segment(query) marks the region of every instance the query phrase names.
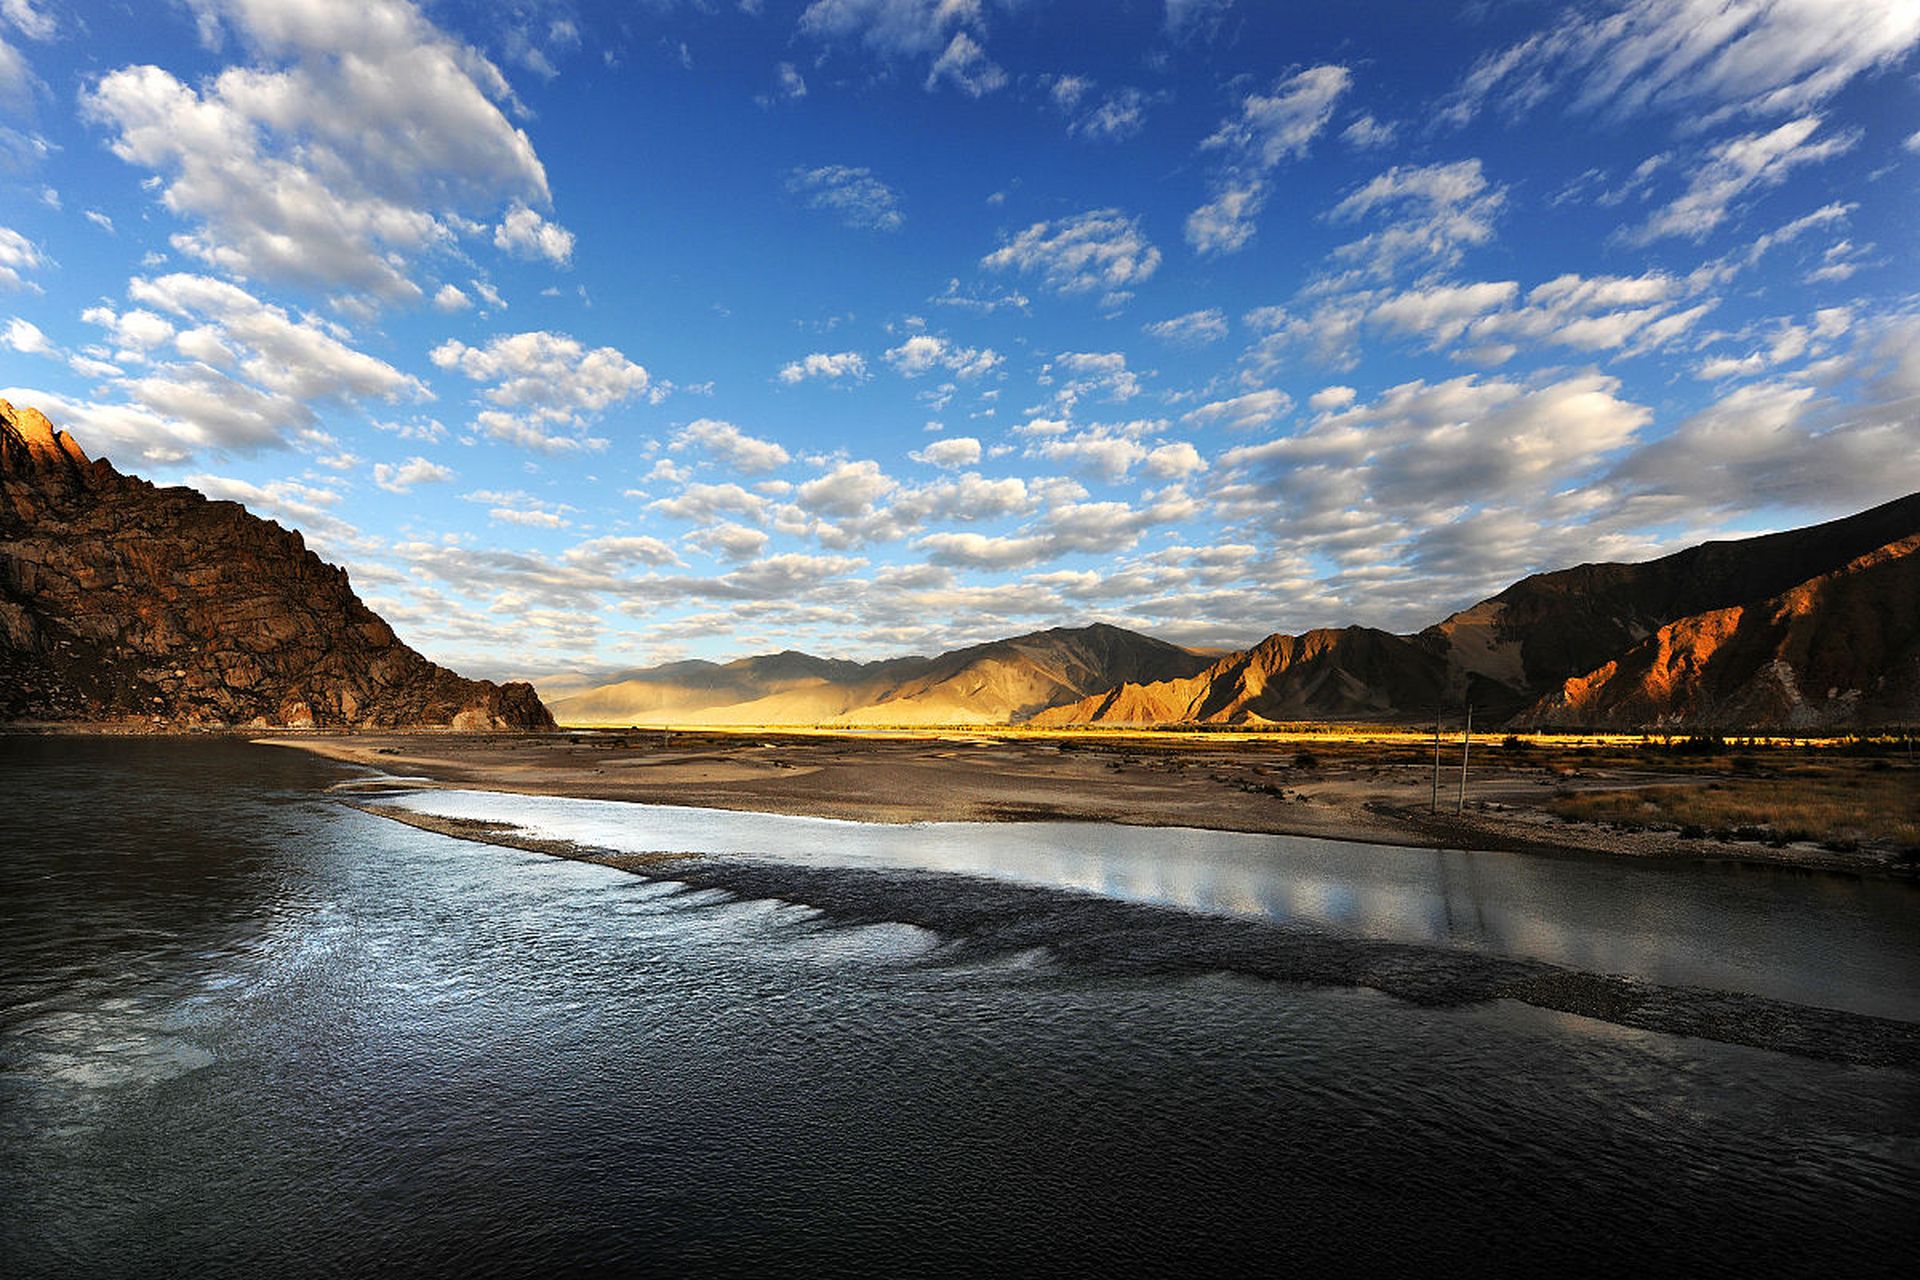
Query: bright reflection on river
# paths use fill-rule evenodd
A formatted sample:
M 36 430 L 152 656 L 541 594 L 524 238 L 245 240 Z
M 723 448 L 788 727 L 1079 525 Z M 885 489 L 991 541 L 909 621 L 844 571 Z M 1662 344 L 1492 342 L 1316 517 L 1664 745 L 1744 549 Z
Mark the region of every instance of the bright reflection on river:
M 1920 1021 L 1920 891 L 1908 885 L 1762 868 L 1399 848 L 1297 837 L 1083 823 L 870 824 L 777 815 L 469 791 L 433 791 L 398 797 L 391 802 L 428 814 L 514 823 L 536 835 L 612 849 L 765 857 L 814 865 L 886 867 L 979 875 L 1178 907 L 1405 941 L 1432 942 L 1537 958 L 1583 970 L 1751 993 L 1827 1007 Z

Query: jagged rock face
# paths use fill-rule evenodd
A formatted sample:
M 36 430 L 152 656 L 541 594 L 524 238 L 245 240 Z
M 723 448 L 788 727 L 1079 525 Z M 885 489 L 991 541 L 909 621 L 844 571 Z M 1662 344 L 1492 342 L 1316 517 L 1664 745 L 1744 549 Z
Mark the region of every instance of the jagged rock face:
M 1037 726 L 1062 726 L 1076 724 L 1144 725 L 1164 723 L 1238 724 L 1315 719 L 1387 719 L 1436 703 L 1444 676 L 1444 664 L 1434 654 L 1407 639 L 1370 628 L 1354 627 L 1269 637 L 1253 648 L 1226 656 L 1193 677 L 1149 684 L 1126 684 L 1097 697 L 1044 712 L 1033 719 Z
M 443 727 L 461 730 L 546 730 L 554 722 L 530 685 L 466 680 L 430 662 L 404 644 L 353 592 L 345 573 L 309 552 L 299 534 L 186 488 L 158 488 L 88 458 L 76 443 L 37 412 L 0 401 L 0 721 L 114 722 L 151 727 Z
M 1899 540 L 1764 601 L 1699 613 L 1667 624 L 1617 658 L 1565 682 L 1520 717 L 1526 724 L 1730 730 L 1759 726 L 1808 731 L 1920 719 L 1920 535 Z
M 1588 564 L 1531 576 L 1422 633 L 1422 641 L 1449 660 L 1456 689 L 1473 680 L 1475 702 L 1517 712 L 1567 678 L 1585 674 L 1618 657 L 1666 625 L 1692 615 L 1765 601 L 1920 529 L 1920 495 L 1913 495 L 1842 519 L 1748 539 L 1706 543 L 1648 562 Z
M 990 724 L 1022 721 L 1035 713 L 1131 681 L 1155 681 L 1193 674 L 1214 661 L 1211 656 L 1107 624 L 1076 628 L 1056 628 L 940 654 L 857 663 L 788 652 L 742 659 L 726 664 L 678 663 L 635 673 L 622 680 L 555 702 L 558 717 L 570 724 L 676 723 L 681 724 Z

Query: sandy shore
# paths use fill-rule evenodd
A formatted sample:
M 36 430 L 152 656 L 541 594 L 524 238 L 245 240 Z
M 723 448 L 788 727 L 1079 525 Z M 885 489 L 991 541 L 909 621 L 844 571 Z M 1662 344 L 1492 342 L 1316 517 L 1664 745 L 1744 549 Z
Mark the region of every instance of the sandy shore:
M 1692 775 L 1620 767 L 1571 770 L 1551 760 L 1506 761 L 1487 751 L 1469 775 L 1467 808 L 1457 815 L 1457 759 L 1443 771 L 1440 812 L 1429 812 L 1433 770 L 1408 743 L 1351 738 L 1304 744 L 1277 740 L 973 733 L 803 734 L 639 730 L 551 735 L 329 734 L 273 735 L 256 739 L 449 787 L 891 822 L 932 821 L 1080 820 L 1312 836 L 1424 848 L 1449 847 L 1693 860 L 1730 860 L 1867 874 L 1908 874 L 1892 851 L 1835 851 L 1807 843 L 1772 845 L 1561 821 L 1542 807 L 1555 794 L 1699 781 Z

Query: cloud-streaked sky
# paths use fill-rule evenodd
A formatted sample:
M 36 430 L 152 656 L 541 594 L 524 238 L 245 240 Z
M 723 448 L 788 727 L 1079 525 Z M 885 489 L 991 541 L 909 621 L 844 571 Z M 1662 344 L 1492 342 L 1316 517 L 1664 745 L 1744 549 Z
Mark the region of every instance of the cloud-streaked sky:
M 1054 624 L 1107 620 L 1191 643 L 1234 644 L 1323 624 L 1419 627 L 1532 571 L 1833 517 L 1920 487 L 1920 0 L 1447 0 L 1298 5 L 1242 0 L 419 0 L 0 0 L 0 396 L 38 407 L 126 470 L 199 488 L 301 529 L 418 648 L 477 675 L 608 668 L 792 647 L 859 657 L 935 649 Z

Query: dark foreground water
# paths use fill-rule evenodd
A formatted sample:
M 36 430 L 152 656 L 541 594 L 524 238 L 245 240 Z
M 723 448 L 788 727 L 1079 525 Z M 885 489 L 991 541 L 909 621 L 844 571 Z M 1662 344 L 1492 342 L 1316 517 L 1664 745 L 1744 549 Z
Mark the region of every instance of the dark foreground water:
M 1366 991 L 1085 967 L 1046 949 L 989 954 L 911 925 L 840 925 L 807 906 L 731 896 L 421 832 L 344 808 L 321 790 L 343 774 L 294 753 L 237 744 L 0 740 L 0 1275 L 548 1274 L 566 1267 L 614 1272 L 953 1273 L 1035 1262 L 1080 1272 L 1182 1272 L 1216 1259 L 1287 1272 L 1487 1273 L 1660 1266 L 1704 1274 L 1904 1272 L 1920 1239 L 1920 1076 L 1673 1037 L 1501 1002 L 1435 1010 Z M 1820 879 L 1845 983 L 1911 991 L 1912 916 L 1887 911 L 1887 887 Z M 1719 876 L 1730 897 L 1721 919 L 1709 879 L 1675 888 L 1700 932 L 1749 937 L 1751 881 Z M 1781 971 L 1817 966 L 1818 952 L 1791 930 Z

